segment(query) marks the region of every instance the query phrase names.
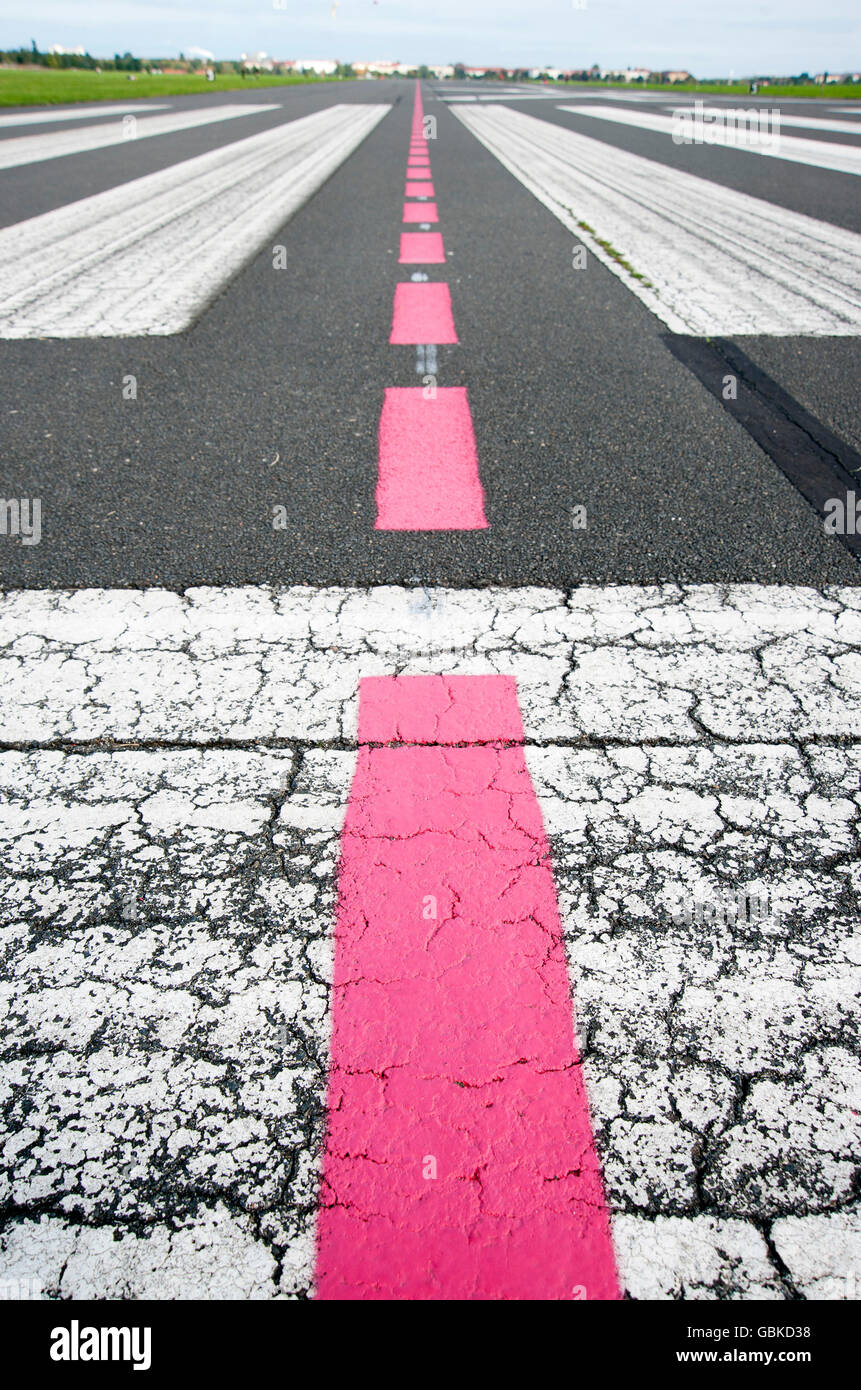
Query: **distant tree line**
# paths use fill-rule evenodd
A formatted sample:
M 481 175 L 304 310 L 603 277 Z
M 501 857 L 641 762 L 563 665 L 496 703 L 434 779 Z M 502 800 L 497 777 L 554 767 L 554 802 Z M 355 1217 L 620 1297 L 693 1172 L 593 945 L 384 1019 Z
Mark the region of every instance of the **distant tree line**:
M 35 40 L 31 40 L 31 46 L 14 49 L 0 50 L 0 63 L 33 66 L 58 69 L 114 70 L 119 71 L 140 72 L 144 66 L 141 59 L 134 57 L 129 51 L 122 55 L 116 54 L 113 59 L 101 58 L 93 58 L 89 53 L 81 54 L 43 52 L 39 50 Z

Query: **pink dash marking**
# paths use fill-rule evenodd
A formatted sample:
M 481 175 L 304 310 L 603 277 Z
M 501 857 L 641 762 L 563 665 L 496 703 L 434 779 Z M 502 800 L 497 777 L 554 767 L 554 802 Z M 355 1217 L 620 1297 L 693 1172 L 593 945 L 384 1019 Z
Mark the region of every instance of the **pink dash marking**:
M 420 179 L 430 177 L 431 172 L 429 160 L 424 162 L 408 163 L 406 173 L 407 179 L 411 179 L 416 178 Z
M 402 219 L 404 223 L 417 223 L 424 222 L 433 223 L 439 220 L 436 202 L 428 202 L 426 203 L 405 203 L 403 207 L 403 215 Z
M 458 342 L 453 318 L 449 284 L 436 282 L 418 283 L 397 283 L 395 290 L 392 327 L 389 342 L 393 344 L 452 344 Z
M 433 198 L 435 195 L 432 181 L 419 182 L 407 181 L 405 185 L 405 197 L 426 197 Z
M 445 257 L 442 234 L 438 232 L 402 232 L 400 238 L 400 247 L 399 264 L 445 264 Z
M 601 1176 L 575 1038 L 571 996 L 547 839 L 524 756 L 516 684 L 510 676 L 432 676 L 366 678 L 360 683 L 359 754 L 343 830 L 336 929 L 328 1127 L 318 1224 L 317 1297 L 324 1300 L 612 1300 L 620 1297 Z
M 465 387 L 435 388 L 435 395 L 426 398 L 423 387 L 386 388 L 379 428 L 376 530 L 422 531 L 487 529 L 488 524 L 485 513 L 472 418 Z

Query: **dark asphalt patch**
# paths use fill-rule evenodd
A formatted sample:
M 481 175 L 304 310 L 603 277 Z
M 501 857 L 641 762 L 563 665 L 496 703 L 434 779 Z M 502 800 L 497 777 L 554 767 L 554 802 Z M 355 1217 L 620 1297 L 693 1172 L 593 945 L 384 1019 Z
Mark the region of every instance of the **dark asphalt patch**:
M 846 515 L 855 514 L 855 500 L 861 489 L 861 454 L 813 416 L 743 353 L 736 343 L 725 339 L 708 339 L 668 334 L 665 339 L 672 354 L 683 362 L 744 428 L 823 518 L 828 517 L 827 502 L 840 499 Z M 840 534 L 839 538 L 852 554 L 861 559 L 861 534 Z M 724 397 L 724 384 L 728 376 L 735 378 L 736 394 Z

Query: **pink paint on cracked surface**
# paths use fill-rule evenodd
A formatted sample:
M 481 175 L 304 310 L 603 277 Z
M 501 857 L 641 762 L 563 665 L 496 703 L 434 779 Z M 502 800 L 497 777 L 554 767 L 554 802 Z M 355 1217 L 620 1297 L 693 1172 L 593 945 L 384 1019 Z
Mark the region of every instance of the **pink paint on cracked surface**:
M 569 984 L 546 835 L 524 757 L 515 681 L 503 676 L 363 679 L 360 689 L 359 755 L 343 832 L 336 934 L 329 1115 L 318 1227 L 317 1296 L 322 1299 L 555 1299 L 620 1297 L 601 1180 L 575 1041 Z
M 465 387 L 435 388 L 435 395 L 426 395 L 423 387 L 386 388 L 379 426 L 376 530 L 480 530 L 488 527 L 479 472 L 473 422 Z

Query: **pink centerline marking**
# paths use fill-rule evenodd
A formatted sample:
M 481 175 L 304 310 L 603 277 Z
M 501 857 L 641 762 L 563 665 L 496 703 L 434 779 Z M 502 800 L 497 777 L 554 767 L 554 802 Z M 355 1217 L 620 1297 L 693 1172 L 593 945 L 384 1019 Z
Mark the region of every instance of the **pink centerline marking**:
M 442 233 L 429 231 L 431 232 L 402 232 L 400 236 L 400 245 L 399 264 L 445 264 L 445 256 Z
M 420 283 L 403 282 L 396 285 L 394 298 L 392 327 L 389 342 L 394 345 L 437 344 L 454 344 L 458 342 L 453 318 L 449 284 L 436 282 Z
M 471 412 L 465 387 L 432 388 L 414 387 L 386 388 L 379 426 L 376 530 L 421 531 L 488 529 L 485 512 Z
M 407 181 L 405 187 L 405 197 L 427 197 L 432 198 L 435 196 L 433 183 L 430 181 L 415 182 L 411 181 Z
M 423 222 L 434 223 L 439 221 L 437 205 L 434 201 L 424 203 L 404 203 L 402 221 L 406 223 L 419 223 Z
M 574 1032 L 572 1004 L 548 845 L 522 747 L 523 733 L 514 678 L 495 676 L 367 677 L 360 682 L 359 753 L 342 836 L 335 946 L 331 1060 L 316 1269 L 317 1298 L 373 1300 L 607 1300 L 620 1298 L 602 1183 Z

